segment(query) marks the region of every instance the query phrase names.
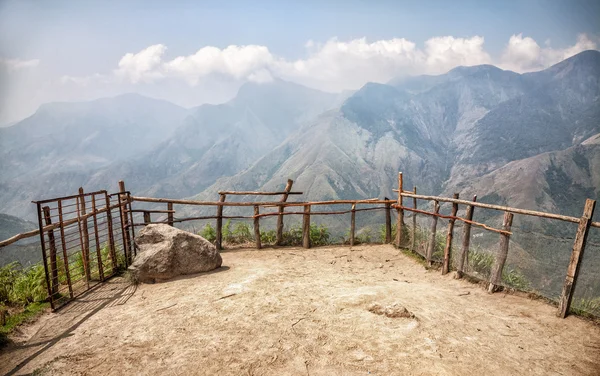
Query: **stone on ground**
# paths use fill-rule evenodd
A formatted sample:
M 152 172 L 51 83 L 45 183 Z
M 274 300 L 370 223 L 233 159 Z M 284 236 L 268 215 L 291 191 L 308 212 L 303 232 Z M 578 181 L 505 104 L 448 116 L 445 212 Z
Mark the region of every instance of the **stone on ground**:
M 384 307 L 379 304 L 375 303 L 375 304 L 371 305 L 368 310 L 373 313 L 379 315 L 384 315 L 390 318 L 414 318 L 414 315 L 404 307 L 396 303 Z
M 129 269 L 137 281 L 145 283 L 152 283 L 159 282 L 173 278 L 177 276 L 209 271 L 219 268 L 222 263 L 222 258 L 215 246 L 201 236 L 190 233 L 165 224 L 150 224 L 143 228 L 136 237 L 137 255 Z

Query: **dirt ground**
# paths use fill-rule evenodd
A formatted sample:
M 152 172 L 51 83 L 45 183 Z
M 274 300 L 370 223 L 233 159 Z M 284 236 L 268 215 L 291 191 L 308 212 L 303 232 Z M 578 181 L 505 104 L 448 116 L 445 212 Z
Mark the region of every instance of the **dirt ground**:
M 476 285 L 431 271 L 389 246 L 358 246 L 309 249 L 291 248 L 257 250 L 243 249 L 223 252 L 224 267 L 214 272 L 186 277 L 160 284 L 132 286 L 118 277 L 56 313 L 46 315 L 20 332 L 16 344 L 0 353 L 0 372 L 14 374 L 86 375 L 103 374 L 186 375 L 191 374 L 226 375 L 600 375 L 600 326 L 572 316 L 564 320 L 555 317 L 556 308 L 543 302 L 503 293 L 489 294 Z M 406 307 L 415 317 L 389 317 L 377 314 L 394 305 Z M 368 310 L 375 304 L 381 305 L 374 313 Z

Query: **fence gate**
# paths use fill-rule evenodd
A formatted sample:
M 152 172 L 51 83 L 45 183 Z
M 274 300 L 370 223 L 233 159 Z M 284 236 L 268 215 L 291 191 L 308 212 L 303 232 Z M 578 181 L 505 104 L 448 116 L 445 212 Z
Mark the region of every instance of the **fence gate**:
M 129 191 L 110 195 L 105 190 L 87 193 L 80 189 L 79 194 L 36 202 L 40 234 L 42 256 L 49 299 L 53 310 L 57 309 L 90 289 L 102 283 L 130 264 L 132 259 L 133 230 L 131 218 L 130 200 Z

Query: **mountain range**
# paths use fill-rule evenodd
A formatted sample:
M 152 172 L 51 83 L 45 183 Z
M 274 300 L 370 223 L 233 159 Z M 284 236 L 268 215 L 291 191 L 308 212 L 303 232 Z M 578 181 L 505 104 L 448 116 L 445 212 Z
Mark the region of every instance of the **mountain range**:
M 330 94 L 280 80 L 262 84 L 249 83 L 241 87 L 237 96 L 228 103 L 185 109 L 169 103 L 132 94 L 80 103 L 53 103 L 42 106 L 34 115 L 0 131 L 0 212 L 35 221 L 32 200 L 71 194 L 81 185 L 88 191 L 99 189 L 116 190 L 116 181 L 123 179 L 134 194 L 176 198 L 185 197 L 214 200 L 218 190 L 280 190 L 288 178 L 295 179 L 294 190 L 304 190 L 306 199 L 393 197 L 398 171 L 404 171 L 406 188 L 415 185 L 421 193 L 449 195 L 458 191 L 464 198 L 476 193 L 484 201 L 580 216 L 585 197 L 600 199 L 600 51 L 585 51 L 540 72 L 520 74 L 489 65 L 458 67 L 440 76 L 422 76 L 394 79 L 386 84 L 368 83 L 356 92 Z

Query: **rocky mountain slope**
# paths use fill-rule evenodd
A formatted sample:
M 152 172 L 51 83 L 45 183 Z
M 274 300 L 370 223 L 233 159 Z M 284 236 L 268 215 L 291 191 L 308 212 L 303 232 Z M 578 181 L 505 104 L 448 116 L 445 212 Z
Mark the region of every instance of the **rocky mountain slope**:
M 369 83 L 349 96 L 330 94 L 281 81 L 243 86 L 235 99 L 222 105 L 206 105 L 190 110 L 135 96 L 72 105 L 63 104 L 43 107 L 32 117 L 0 131 L 0 143 L 3 147 L 0 162 L 0 206 L 4 212 L 23 216 L 32 215 L 25 207 L 30 200 L 70 193 L 82 185 L 88 190 L 115 187 L 117 180 L 124 179 L 129 189 L 138 194 L 171 197 L 193 197 L 213 200 L 220 189 L 277 189 L 290 177 L 296 181 L 295 188 L 304 191 L 309 199 L 391 197 L 398 171 L 404 171 L 406 187 L 417 185 L 422 193 L 443 194 L 476 192 L 483 200 L 570 213 L 576 205 L 563 200 L 554 186 L 559 181 L 572 191 L 569 198 L 581 204 L 586 196 L 598 195 L 594 135 L 600 133 L 600 51 L 585 51 L 543 71 L 522 75 L 487 65 L 456 68 L 443 75 L 411 77 L 384 84 Z M 583 169 L 572 166 L 590 166 L 589 177 L 582 179 Z M 505 181 L 509 177 L 522 183 L 518 188 Z M 537 171 L 520 178 L 517 171 Z
M 537 207 L 559 212 L 572 212 L 576 206 L 580 209 L 586 196 L 596 197 L 600 189 L 597 178 L 596 145 L 590 138 L 585 145 L 580 145 L 583 141 L 600 132 L 600 51 L 586 51 L 541 72 L 521 75 L 489 66 L 459 67 L 442 76 L 426 76 L 394 81 L 390 85 L 368 84 L 344 102 L 340 109 L 328 112 L 300 130 L 271 152 L 244 171 L 232 177 L 221 179 L 196 198 L 215 199 L 217 191 L 224 189 L 273 189 L 280 186 L 288 177 L 296 180 L 298 189 L 304 190 L 310 199 L 361 197 L 391 197 L 398 170 L 405 173 L 407 186 L 417 185 L 421 192 L 450 194 L 454 192 L 470 193 L 475 192 L 489 200 L 522 207 Z M 527 171 L 535 168 L 544 178 L 502 176 L 515 168 Z M 561 200 L 556 185 L 559 180 L 563 190 L 570 190 L 569 198 L 578 204 Z M 589 166 L 588 179 L 581 182 L 576 165 Z

